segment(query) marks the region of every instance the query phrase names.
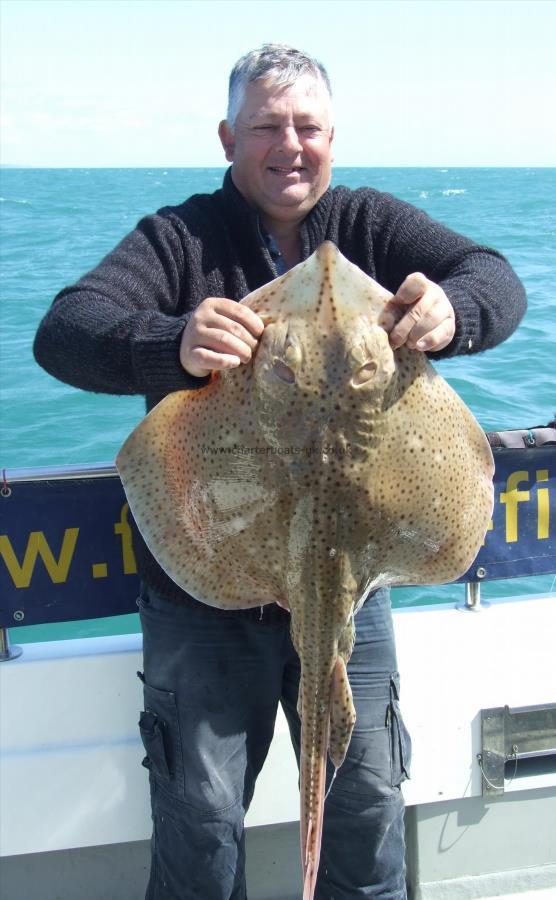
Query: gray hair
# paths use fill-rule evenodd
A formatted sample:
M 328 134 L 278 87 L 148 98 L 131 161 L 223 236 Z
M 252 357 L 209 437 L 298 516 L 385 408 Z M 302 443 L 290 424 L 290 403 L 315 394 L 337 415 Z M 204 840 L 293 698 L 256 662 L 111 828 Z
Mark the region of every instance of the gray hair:
M 328 74 L 322 63 L 305 53 L 285 44 L 265 44 L 258 49 L 248 52 L 237 61 L 230 73 L 227 117 L 228 125 L 233 129 L 240 109 L 244 101 L 245 91 L 248 84 L 257 80 L 270 79 L 275 85 L 292 86 L 300 76 L 309 74 L 323 83 L 330 98 L 332 93 Z

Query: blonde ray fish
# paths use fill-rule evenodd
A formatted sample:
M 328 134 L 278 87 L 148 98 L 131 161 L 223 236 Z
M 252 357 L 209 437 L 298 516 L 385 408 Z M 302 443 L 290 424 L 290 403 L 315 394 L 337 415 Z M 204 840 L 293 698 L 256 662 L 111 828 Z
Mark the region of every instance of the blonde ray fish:
M 354 615 L 370 591 L 385 585 L 433 584 L 454 580 L 470 566 L 484 537 L 492 509 L 492 454 L 483 432 L 466 406 L 419 351 L 389 348 L 388 333 L 395 322 L 390 293 L 345 259 L 331 242 L 325 242 L 310 258 L 240 301 L 260 315 L 266 326 L 251 364 L 215 373 L 205 387 L 170 394 L 134 429 L 116 461 L 134 517 L 151 552 L 172 579 L 201 602 L 222 609 L 248 608 L 278 602 L 291 611 L 291 635 L 302 666 L 298 705 L 301 719 L 301 842 L 305 900 L 314 897 L 322 835 L 327 751 L 336 770 L 345 758 L 356 716 L 346 668 L 354 643 Z

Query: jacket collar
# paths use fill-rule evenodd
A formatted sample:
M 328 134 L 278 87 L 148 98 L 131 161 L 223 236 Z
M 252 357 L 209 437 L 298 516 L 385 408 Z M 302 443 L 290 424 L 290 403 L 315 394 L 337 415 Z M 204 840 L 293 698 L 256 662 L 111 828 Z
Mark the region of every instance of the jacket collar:
M 327 226 L 333 202 L 333 190 L 329 187 L 325 193 L 311 210 L 301 224 L 300 233 L 301 252 L 302 260 L 308 258 L 326 238 Z M 222 190 L 225 202 L 233 213 L 239 227 L 247 228 L 250 233 L 260 235 L 258 211 L 250 207 L 233 182 L 231 175 L 231 166 L 225 173 Z

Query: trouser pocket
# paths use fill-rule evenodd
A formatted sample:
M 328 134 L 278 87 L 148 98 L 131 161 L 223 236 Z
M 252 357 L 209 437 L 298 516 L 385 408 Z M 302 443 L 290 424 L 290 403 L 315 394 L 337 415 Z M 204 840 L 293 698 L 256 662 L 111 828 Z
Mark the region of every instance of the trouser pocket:
M 390 731 L 391 755 L 391 769 L 392 785 L 397 786 L 410 777 L 411 747 L 411 739 L 402 717 L 399 704 L 400 686 L 399 674 L 395 672 L 390 675 L 390 701 L 387 713 L 387 720 Z
M 170 781 L 170 772 L 164 742 L 163 727 L 157 715 L 149 711 L 143 711 L 140 716 L 139 725 L 141 737 L 147 755 L 143 760 L 143 765 L 165 781 Z
M 158 689 L 144 682 L 144 710 L 140 713 L 139 724 L 140 734 L 146 754 L 143 764 L 160 783 L 175 796 L 184 797 L 184 782 L 182 748 L 175 693 Z

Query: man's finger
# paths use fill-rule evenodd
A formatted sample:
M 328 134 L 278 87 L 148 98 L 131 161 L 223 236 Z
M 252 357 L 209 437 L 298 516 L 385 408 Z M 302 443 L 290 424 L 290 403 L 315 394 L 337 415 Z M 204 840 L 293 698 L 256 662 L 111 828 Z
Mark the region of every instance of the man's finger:
M 431 283 L 424 274 L 417 272 L 411 274 L 402 282 L 393 298 L 389 302 L 393 304 L 399 303 L 405 305 L 413 303 L 421 298 L 425 293 Z
M 253 350 L 257 345 L 260 335 L 256 336 L 251 330 L 242 323 L 220 314 L 215 311 L 204 321 L 199 323 L 197 330 L 198 335 L 208 336 L 213 331 L 220 333 L 224 332 L 235 339 L 240 341 L 245 344 Z
M 247 306 L 241 304 L 226 298 L 211 298 L 211 308 L 217 314 L 237 323 L 251 333 L 254 337 L 259 338 L 264 330 L 264 323 L 260 317 L 252 310 Z
M 424 297 L 406 316 L 414 320 L 414 324 L 407 336 L 407 344 L 411 349 L 415 349 L 416 345 L 439 326 L 446 324 L 445 328 L 449 327 L 447 323 L 454 323 L 453 309 L 445 296 L 429 296 L 426 303 Z
M 233 354 L 215 352 L 204 347 L 196 347 L 191 350 L 191 367 L 196 369 L 209 371 L 215 369 L 219 370 L 238 367 L 243 362 L 239 357 Z
M 201 346 L 217 353 L 229 354 L 230 353 L 239 357 L 242 362 L 246 363 L 250 361 L 252 356 L 252 352 L 257 345 L 257 341 L 249 335 L 245 335 L 245 339 L 237 337 L 226 328 L 200 327 L 196 332 L 193 347 Z
M 392 347 L 396 348 L 414 338 L 416 340 L 424 335 L 431 328 L 437 325 L 439 321 L 433 321 L 429 315 L 429 308 L 434 302 L 432 298 L 423 298 L 417 302 L 402 316 L 390 333 L 390 343 Z
M 433 330 L 429 332 L 422 338 L 416 342 L 414 349 L 421 351 L 438 351 L 444 349 L 452 341 L 455 331 L 455 320 L 452 318 L 447 318 Z

